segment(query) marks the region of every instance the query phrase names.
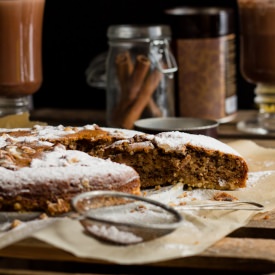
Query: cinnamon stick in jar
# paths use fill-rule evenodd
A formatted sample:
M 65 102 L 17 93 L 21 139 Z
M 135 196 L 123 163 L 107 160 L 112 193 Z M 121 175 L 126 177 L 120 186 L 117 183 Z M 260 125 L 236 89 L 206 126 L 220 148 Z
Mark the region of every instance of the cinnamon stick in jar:
M 161 117 L 163 115 L 162 111 L 154 100 L 155 99 L 151 98 L 150 99 L 147 106 L 146 105 L 146 110 L 150 115 L 150 117 Z
M 135 121 L 139 119 L 144 109 L 148 103 L 152 95 L 158 86 L 160 82 L 163 75 L 159 70 L 155 69 L 148 75 L 148 76 L 142 86 L 136 98 L 132 104 L 127 110 L 125 114 L 122 117 L 121 124 L 120 124 L 122 128 L 129 129 L 133 129 L 134 123 Z
M 118 71 L 117 75 L 120 76 L 119 80 L 120 84 L 121 94 L 119 102 L 115 112 L 115 117 L 117 112 L 121 115 L 133 102 L 135 99 L 143 83 L 150 68 L 151 62 L 145 55 L 139 55 L 136 57 L 136 61 L 133 68 L 132 73 L 127 75 L 125 72 L 125 67 L 129 67 L 129 60 L 123 60 L 117 59 L 117 71 Z M 127 68 L 127 73 L 129 72 Z
M 117 75 L 120 85 L 121 94 L 120 95 L 119 101 L 113 112 L 113 120 L 117 126 L 124 128 L 127 127 L 133 127 L 134 121 L 130 123 L 126 123 L 127 126 L 124 126 L 124 121 L 129 121 L 126 117 L 134 105 L 138 97 L 140 101 L 140 95 L 141 89 L 147 91 L 153 76 L 155 73 L 151 76 L 149 75 L 151 63 L 150 59 L 146 56 L 141 54 L 136 56 L 135 62 L 133 65 L 129 52 L 123 52 L 118 55 L 116 59 L 116 65 Z M 152 86 L 153 91 L 150 88 L 150 98 L 145 97 L 146 103 L 142 103 L 139 107 L 138 115 L 135 115 L 136 119 L 140 118 L 145 108 L 149 111 L 148 113 L 153 116 L 161 116 L 162 112 L 154 101 L 152 97 L 154 90 L 158 87 L 158 82 L 156 86 L 153 81 Z
M 129 80 L 129 100 L 132 101 L 135 99 L 145 79 L 150 68 L 151 62 L 149 58 L 148 58 L 144 55 L 138 55 L 136 58 L 136 60 L 133 72 Z
M 117 77 L 120 85 L 121 91 L 121 97 L 125 97 L 128 93 L 128 86 L 127 88 L 128 81 L 132 73 L 134 68 L 129 51 L 119 53 L 116 57 L 115 62 Z
M 133 72 L 129 80 L 128 103 L 131 104 L 136 98 L 143 84 L 150 69 L 151 63 L 150 59 L 146 56 L 141 54 L 136 56 L 136 59 Z M 151 116 L 158 117 L 162 115 L 162 113 L 152 97 L 151 97 L 146 107 Z

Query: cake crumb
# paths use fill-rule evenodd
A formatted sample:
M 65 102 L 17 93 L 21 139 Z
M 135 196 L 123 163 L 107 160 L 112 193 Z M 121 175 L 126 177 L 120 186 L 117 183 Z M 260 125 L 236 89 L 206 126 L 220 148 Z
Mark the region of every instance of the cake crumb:
M 229 194 L 230 193 L 222 192 L 218 192 L 220 193 L 216 193 L 213 198 L 216 201 L 237 201 L 238 199 L 238 198 L 234 196 Z
M 17 219 L 16 219 L 12 221 L 10 228 L 13 229 L 21 225 L 22 223 L 23 222 Z
M 177 197 L 179 198 L 184 198 L 188 196 L 187 192 L 183 192 L 180 196 Z
M 42 213 L 39 217 L 40 220 L 43 220 L 48 218 L 48 215 L 46 213 Z

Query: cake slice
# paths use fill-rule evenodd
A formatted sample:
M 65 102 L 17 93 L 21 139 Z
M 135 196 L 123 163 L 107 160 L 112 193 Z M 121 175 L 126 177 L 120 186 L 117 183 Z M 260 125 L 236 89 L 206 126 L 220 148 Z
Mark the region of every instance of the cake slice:
M 143 188 L 166 185 L 181 182 L 188 187 L 213 189 L 222 190 L 233 190 L 239 188 L 245 187 L 248 174 L 248 167 L 244 158 L 232 148 L 216 139 L 207 136 L 190 134 L 179 132 L 165 132 L 155 135 L 145 135 L 139 134 L 134 137 L 114 142 L 113 144 L 106 146 L 101 154 L 101 157 L 108 158 L 115 162 L 123 163 L 132 167 L 139 173 L 141 180 L 141 187 Z
M 57 215 L 71 211 L 71 200 L 76 195 L 85 192 L 97 190 L 109 190 L 123 192 L 140 195 L 140 179 L 138 173 L 132 168 L 123 164 L 116 163 L 111 161 L 93 157 L 86 153 L 76 150 L 70 150 L 60 144 L 55 145 L 49 142 L 41 141 L 25 136 L 25 142 L 16 139 L 24 136 L 16 134 L 17 138 L 11 137 L 7 135 L 0 138 L 0 144 L 2 144 L 0 151 L 0 211 L 15 211 L 19 212 L 34 211 L 42 211 L 52 216 Z

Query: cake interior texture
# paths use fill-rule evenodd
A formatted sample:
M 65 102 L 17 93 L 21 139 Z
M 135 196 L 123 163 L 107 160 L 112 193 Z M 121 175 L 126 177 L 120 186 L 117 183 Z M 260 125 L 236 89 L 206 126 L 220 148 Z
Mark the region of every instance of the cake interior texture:
M 141 188 L 145 188 L 168 185 L 181 182 L 187 186 L 194 188 L 205 188 L 223 190 L 233 190 L 239 188 L 245 187 L 248 173 L 248 167 L 245 159 L 227 145 L 211 137 L 200 135 L 193 135 L 177 132 L 170 132 L 153 135 L 139 134 L 129 137 L 115 135 L 104 131 L 97 135 L 91 137 L 90 131 L 84 130 L 57 140 L 70 148 L 87 152 L 91 155 L 105 159 L 109 159 L 115 162 L 125 164 L 134 168 L 140 176 L 141 182 Z

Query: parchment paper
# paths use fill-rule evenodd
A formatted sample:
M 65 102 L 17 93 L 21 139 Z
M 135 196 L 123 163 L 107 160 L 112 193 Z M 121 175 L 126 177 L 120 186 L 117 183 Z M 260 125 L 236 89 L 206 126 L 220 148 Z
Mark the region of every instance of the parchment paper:
M 222 210 L 180 210 L 185 219 L 183 226 L 170 234 L 155 240 L 133 245 L 125 246 L 120 246 L 103 243 L 84 233 L 84 229 L 78 221 L 67 218 L 57 219 L 51 222 L 40 221 L 46 226 L 32 224 L 28 232 L 28 224 L 24 225 L 20 235 L 14 241 L 31 236 L 71 253 L 76 256 L 81 257 L 105 260 L 115 263 L 122 264 L 143 264 L 183 257 L 195 255 L 203 251 L 234 230 L 247 224 L 250 219 L 260 211 L 240 210 L 234 211 Z M 225 192 L 236 197 L 241 201 L 254 201 L 262 204 L 266 207 L 263 212 L 271 210 L 275 208 L 275 149 L 268 149 L 258 146 L 254 142 L 247 140 L 240 140 L 229 144 L 245 157 L 249 166 L 249 171 L 248 187 L 234 191 L 227 191 Z M 152 198 L 168 204 L 178 203 L 179 199 L 183 202 L 196 202 L 200 203 L 209 202 L 218 191 L 216 190 L 203 190 L 183 191 L 178 184 L 176 186 L 156 192 L 147 193 Z M 8 245 L 12 243 L 12 237 L 6 242 L 4 235 L 0 235 L 0 248 Z M 17 228 L 17 234 L 21 228 Z M 185 192 L 184 196 L 181 195 Z
M 80 257 L 99 259 L 121 264 L 136 264 L 149 263 L 198 254 L 210 246 L 236 229 L 245 225 L 253 216 L 260 212 L 240 210 L 234 211 L 212 210 L 189 210 L 181 212 L 184 216 L 185 222 L 182 227 L 170 234 L 155 240 L 130 246 L 120 246 L 103 243 L 83 233 L 83 228 L 79 222 L 68 219 L 60 220 L 44 229 L 32 235 L 33 236 Z M 275 209 L 275 149 L 265 149 L 248 140 L 242 140 L 229 144 L 243 155 L 247 160 L 250 170 L 248 184 L 246 188 L 235 191 L 226 192 L 243 201 L 254 201 L 262 204 L 266 207 L 264 211 Z M 168 203 L 173 203 L 176 199 L 183 192 L 180 188 L 176 187 L 164 192 L 159 192 L 150 196 L 157 200 Z M 188 191 L 186 195 L 182 200 L 203 201 L 213 197 L 213 194 L 219 191 L 209 190 L 195 190 L 193 191 Z

